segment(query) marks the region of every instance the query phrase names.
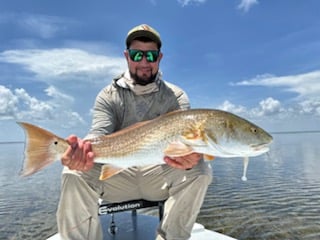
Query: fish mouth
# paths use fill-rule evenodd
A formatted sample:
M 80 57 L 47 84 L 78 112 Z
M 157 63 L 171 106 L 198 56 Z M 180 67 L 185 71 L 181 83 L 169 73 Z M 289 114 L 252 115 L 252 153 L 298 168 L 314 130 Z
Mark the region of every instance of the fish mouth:
M 253 151 L 268 151 L 269 149 L 269 147 L 270 143 L 263 143 L 259 144 L 252 144 L 249 146 L 253 149 L 255 150 Z

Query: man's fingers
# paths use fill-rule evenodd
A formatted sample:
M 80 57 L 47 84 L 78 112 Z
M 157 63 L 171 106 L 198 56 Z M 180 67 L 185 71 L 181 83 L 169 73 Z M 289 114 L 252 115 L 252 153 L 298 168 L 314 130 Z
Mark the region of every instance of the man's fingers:
M 62 164 L 68 167 L 69 169 L 74 170 L 85 171 L 89 170 L 93 167 L 94 163 L 94 154 L 92 151 L 91 143 L 78 138 L 76 136 L 72 135 L 67 138 L 67 140 L 70 145 L 64 154 L 61 159 L 62 160 Z
M 69 146 L 63 155 L 61 159 L 63 165 L 67 166 L 70 162 L 74 151 L 71 146 Z
M 172 167 L 178 168 L 179 169 L 188 169 L 192 168 L 196 165 L 197 165 L 199 161 L 202 157 L 202 154 L 196 153 L 192 153 L 190 154 L 185 156 L 172 158 L 166 157 L 164 159 L 165 162 Z
M 67 166 L 70 162 L 75 151 L 78 146 L 78 139 L 75 135 L 71 135 L 66 139 L 70 146 L 67 149 L 63 155 L 61 159 L 63 164 Z
M 87 152 L 87 156 L 86 158 L 87 160 L 84 166 L 84 170 L 86 171 L 91 169 L 94 165 L 94 154 L 91 150 L 90 152 Z
M 71 146 L 76 143 L 78 142 L 78 137 L 74 135 L 71 135 L 66 139 L 70 146 Z
M 179 169 L 183 169 L 181 170 L 185 169 L 183 165 L 175 160 L 168 157 L 165 157 L 164 160 L 169 166 Z

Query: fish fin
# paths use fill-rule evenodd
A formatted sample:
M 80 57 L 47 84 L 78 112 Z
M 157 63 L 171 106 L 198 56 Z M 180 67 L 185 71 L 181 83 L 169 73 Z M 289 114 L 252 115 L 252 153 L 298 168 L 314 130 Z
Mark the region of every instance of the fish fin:
M 58 149 L 63 149 L 68 147 L 68 143 L 63 139 L 46 130 L 28 123 L 22 122 L 17 123 L 24 129 L 26 136 L 24 155 L 24 160 L 23 167 L 21 171 L 20 175 L 27 176 L 32 174 L 40 170 L 53 162 L 57 160 L 58 154 Z
M 192 147 L 189 146 L 183 143 L 179 142 L 171 142 L 164 151 L 165 156 L 174 157 L 184 156 L 192 153 L 193 151 Z
M 211 161 L 215 159 L 215 157 L 211 155 L 206 154 L 202 155 L 204 156 L 204 160 L 209 161 Z
M 110 164 L 106 164 L 102 166 L 100 175 L 99 180 L 102 180 L 100 181 L 106 180 L 115 175 L 121 172 L 124 168 L 118 167 L 114 165 Z

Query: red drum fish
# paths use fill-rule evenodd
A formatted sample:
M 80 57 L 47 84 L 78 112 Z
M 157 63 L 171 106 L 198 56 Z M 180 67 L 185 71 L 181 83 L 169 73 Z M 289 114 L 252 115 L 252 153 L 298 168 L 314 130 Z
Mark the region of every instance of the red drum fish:
M 204 160 L 211 160 L 215 157 L 227 158 L 242 157 L 245 159 L 245 164 L 243 180 L 245 180 L 245 173 L 249 157 L 256 156 L 267 152 L 273 137 L 264 130 L 247 120 L 229 112 L 212 109 L 191 109 L 189 110 L 181 110 L 168 113 L 149 121 L 140 122 L 129 127 L 108 135 L 105 135 L 85 140 L 91 142 L 93 151 L 95 155 L 94 162 L 104 164 L 102 168 L 100 179 L 105 180 L 124 169 L 131 166 L 138 166 L 156 164 L 164 164 L 163 160 L 164 156 L 174 157 L 186 155 L 195 152 L 204 154 Z M 46 130 L 29 123 L 19 122 L 20 126 L 25 130 L 26 138 L 23 169 L 21 174 L 25 176 L 33 174 L 56 160 L 60 160 L 62 155 L 69 146 L 68 142 L 64 139 Z

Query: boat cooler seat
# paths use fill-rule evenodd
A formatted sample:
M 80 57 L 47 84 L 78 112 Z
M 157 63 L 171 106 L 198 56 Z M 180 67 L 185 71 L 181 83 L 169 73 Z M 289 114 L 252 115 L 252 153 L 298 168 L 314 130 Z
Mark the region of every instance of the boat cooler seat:
M 149 201 L 144 199 L 140 199 L 121 202 L 113 203 L 108 202 L 104 201 L 101 199 L 99 199 L 98 206 L 98 212 L 99 216 L 109 214 L 111 215 L 111 222 L 108 231 L 113 235 L 115 235 L 117 231 L 117 227 L 115 221 L 115 213 L 117 213 L 127 211 L 131 211 L 131 213 L 133 217 L 137 216 L 137 210 L 140 209 L 154 207 L 158 207 L 159 213 L 159 221 L 161 221 L 163 214 L 165 200 L 161 201 Z

